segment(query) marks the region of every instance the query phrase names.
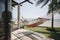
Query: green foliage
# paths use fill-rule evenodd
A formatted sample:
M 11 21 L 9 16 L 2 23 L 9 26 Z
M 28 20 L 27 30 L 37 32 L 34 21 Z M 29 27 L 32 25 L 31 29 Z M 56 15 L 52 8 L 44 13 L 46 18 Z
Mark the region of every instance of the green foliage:
M 11 20 L 12 18 L 12 14 L 9 10 L 7 15 L 5 12 L 5 10 L 2 14 L 2 19 L 4 23 L 7 17 L 7 19 L 8 24 Z
M 52 28 L 50 27 L 38 26 L 40 27 L 30 28 L 25 27 L 25 29 L 26 29 L 36 32 L 41 34 L 41 33 L 47 37 L 52 38 L 55 40 L 60 40 L 60 27 L 58 28 L 59 27 L 55 28 L 56 32 L 52 32 L 47 30 L 47 28 Z
M 57 4 L 57 0 L 52 0 L 51 4 L 52 3 L 53 4 Z
M 12 14 L 9 10 L 7 15 L 5 12 L 5 10 L 2 14 L 2 21 L 0 21 L 0 32 L 3 32 L 5 27 L 4 22 L 6 21 L 4 20 L 8 20 L 5 22 L 9 22 L 7 23 L 9 24 L 12 18 Z M 9 26 L 10 28 L 10 25 Z
M 44 4 L 40 7 L 42 8 L 43 7 L 50 1 L 50 3 L 48 7 L 49 7 L 48 10 L 49 8 L 48 13 L 49 15 L 52 11 L 50 10 L 54 9 L 52 10 L 54 11 L 60 10 L 60 4 L 57 3 L 57 0 L 38 0 L 37 2 L 37 6 L 38 5 L 42 3 Z M 58 7 L 58 5 L 59 5 L 59 6 Z M 53 6 L 54 6 L 55 7 L 53 7 Z M 57 9 L 58 10 L 56 10 L 56 9 Z

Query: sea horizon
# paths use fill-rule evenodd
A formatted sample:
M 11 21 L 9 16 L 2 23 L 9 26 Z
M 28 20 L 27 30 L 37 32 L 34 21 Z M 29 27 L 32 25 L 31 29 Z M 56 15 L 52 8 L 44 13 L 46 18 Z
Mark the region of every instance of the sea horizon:
M 54 19 L 54 27 L 60 27 L 60 19 Z M 49 26 L 50 28 L 51 24 L 51 20 L 49 20 L 40 25 L 38 26 Z M 29 22 L 32 21 L 36 20 L 35 19 L 31 18 L 26 18 Z M 17 18 L 13 18 L 12 21 L 15 21 L 13 22 L 17 23 Z

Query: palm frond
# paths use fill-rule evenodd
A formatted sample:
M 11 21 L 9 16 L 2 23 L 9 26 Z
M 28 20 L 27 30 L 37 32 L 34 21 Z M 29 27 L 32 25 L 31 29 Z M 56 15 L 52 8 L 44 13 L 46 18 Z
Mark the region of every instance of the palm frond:
M 45 0 L 38 0 L 36 6 L 37 6 L 43 2 Z
M 47 15 L 49 15 L 51 13 L 50 10 L 48 10 Z
M 49 1 L 50 0 L 46 0 L 45 2 L 41 7 L 41 8 L 45 6 Z
M 49 1 L 50 0 L 38 0 L 36 6 L 40 5 L 42 2 L 43 4 L 41 7 L 41 8 L 45 6 Z

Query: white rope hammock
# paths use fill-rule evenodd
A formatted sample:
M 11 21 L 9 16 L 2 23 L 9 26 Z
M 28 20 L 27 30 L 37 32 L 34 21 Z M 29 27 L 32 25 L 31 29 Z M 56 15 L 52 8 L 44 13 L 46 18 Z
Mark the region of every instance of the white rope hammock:
M 41 24 L 42 24 L 48 20 L 50 19 L 43 18 L 39 18 L 34 21 L 30 22 L 29 23 L 26 19 L 25 21 L 21 20 L 24 24 L 25 23 L 26 26 L 29 27 L 35 27 Z M 25 22 L 26 20 L 26 24 Z

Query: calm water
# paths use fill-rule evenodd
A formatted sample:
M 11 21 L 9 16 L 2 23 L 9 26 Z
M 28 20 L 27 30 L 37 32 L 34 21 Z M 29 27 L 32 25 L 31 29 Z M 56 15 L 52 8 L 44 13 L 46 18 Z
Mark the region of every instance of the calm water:
M 56 27 L 60 27 L 60 19 L 54 19 L 54 26 Z M 40 25 L 38 26 L 51 26 L 51 20 L 47 21 Z M 14 23 L 17 23 L 17 19 L 15 18 L 12 20 L 16 22 Z M 35 19 L 28 19 L 28 21 L 33 21 Z
M 54 22 L 54 27 L 60 27 L 60 19 L 55 19 Z M 40 25 L 40 26 L 44 26 L 42 25 L 47 26 L 51 26 L 51 20 L 50 20 L 48 21 L 47 21 Z

